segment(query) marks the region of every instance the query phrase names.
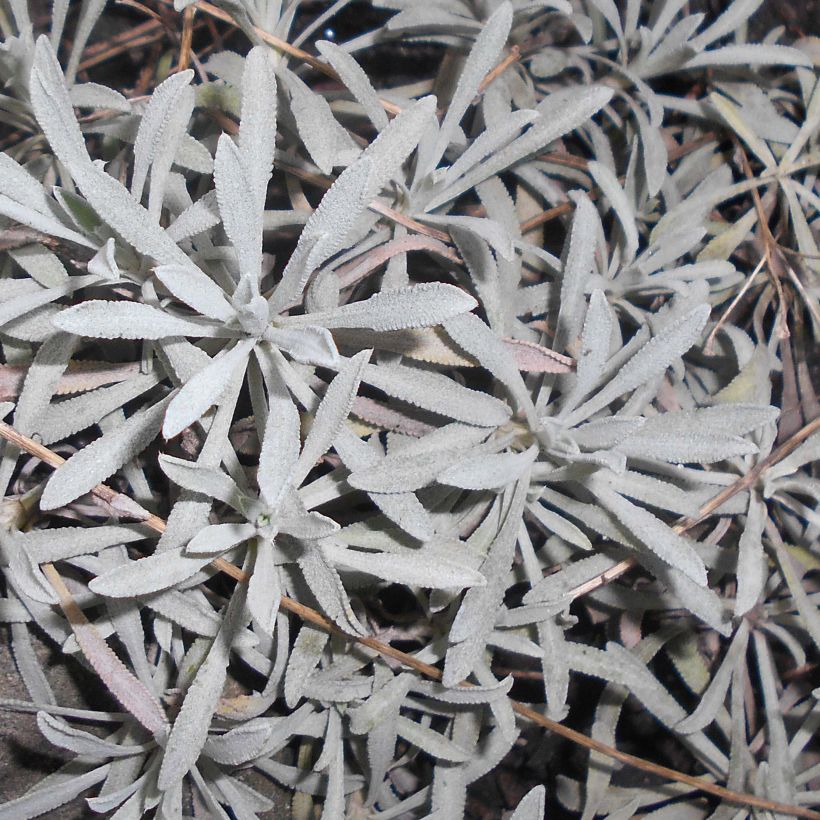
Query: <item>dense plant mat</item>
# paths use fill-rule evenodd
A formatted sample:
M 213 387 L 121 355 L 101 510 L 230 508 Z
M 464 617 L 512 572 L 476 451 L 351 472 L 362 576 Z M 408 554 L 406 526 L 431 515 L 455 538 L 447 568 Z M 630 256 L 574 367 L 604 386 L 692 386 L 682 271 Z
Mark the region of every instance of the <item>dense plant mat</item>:
M 225 0 L 221 3 L 2 0 L 0 55 L 0 442 L 0 618 L 21 686 L 0 693 L 6 724 L 36 717 L 39 749 L 53 748 L 57 769 L 6 793 L 0 820 L 36 817 L 409 818 L 662 818 L 819 817 L 818 710 L 820 423 L 815 387 L 820 313 L 817 168 L 820 161 L 820 41 L 798 25 L 761 31 L 758 0 L 735 0 L 715 14 L 678 1 L 549 0 L 541 2 Z

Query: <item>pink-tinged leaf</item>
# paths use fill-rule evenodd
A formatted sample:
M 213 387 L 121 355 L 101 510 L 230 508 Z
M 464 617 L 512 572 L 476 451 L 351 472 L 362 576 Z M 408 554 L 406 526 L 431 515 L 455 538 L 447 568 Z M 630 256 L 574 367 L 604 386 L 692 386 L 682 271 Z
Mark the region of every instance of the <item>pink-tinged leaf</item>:
M 357 396 L 354 400 L 351 413 L 366 423 L 380 429 L 397 432 L 418 438 L 432 431 L 433 427 L 427 423 L 414 418 L 394 408 L 389 407 L 369 397 Z
M 164 734 L 169 725 L 161 704 L 140 680 L 131 673 L 104 640 L 94 625 L 90 623 L 66 587 L 56 569 L 51 564 L 43 565 L 43 571 L 57 593 L 60 603 L 81 650 L 102 681 L 113 695 L 134 718 L 154 735 Z
M 535 343 L 504 337 L 503 342 L 513 355 L 519 370 L 530 372 L 554 373 L 558 374 L 571 372 L 574 368 L 574 360 Z
M 434 238 L 415 234 L 410 234 L 387 242 L 365 253 L 338 269 L 337 274 L 340 287 L 344 288 L 355 284 L 394 256 L 416 250 L 426 250 L 434 253 L 453 262 L 458 263 L 459 258 L 449 247 L 442 242 Z

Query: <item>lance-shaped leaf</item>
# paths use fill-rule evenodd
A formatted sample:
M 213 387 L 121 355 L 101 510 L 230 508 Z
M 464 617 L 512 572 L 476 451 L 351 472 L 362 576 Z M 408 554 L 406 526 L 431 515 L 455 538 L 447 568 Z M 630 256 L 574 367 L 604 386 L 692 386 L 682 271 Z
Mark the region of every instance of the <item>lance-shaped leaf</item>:
M 243 339 L 227 352 L 217 356 L 205 367 L 188 380 L 172 400 L 166 413 L 162 429 L 163 435 L 166 439 L 174 437 L 196 421 L 214 404 L 218 403 L 230 388 L 238 390 L 237 373 L 244 373 L 248 357 L 256 343 L 256 339 Z
M 595 85 L 563 89 L 552 93 L 536 109 L 541 116 L 518 138 L 467 173 L 427 204 L 427 209 L 432 210 L 455 198 L 476 185 L 542 148 L 554 140 L 582 125 L 612 99 L 613 90 Z
M 188 264 L 187 257 L 148 213 L 119 182 L 92 163 L 87 153 L 82 135 L 72 109 L 64 79 L 54 51 L 44 35 L 37 40 L 30 84 L 31 101 L 38 121 L 55 153 L 69 170 L 78 187 L 94 210 L 133 247 L 161 263 Z
M 299 135 L 312 159 L 325 174 L 329 174 L 334 166 L 347 164 L 356 158 L 360 150 L 349 134 L 336 120 L 328 103 L 322 95 L 313 92 L 298 76 L 288 71 L 284 78 L 290 95 L 290 108 L 296 122 Z
M 444 177 L 444 186 L 446 187 L 470 170 L 478 163 L 494 153 L 509 142 L 527 125 L 537 119 L 538 115 L 534 110 L 526 109 L 513 112 L 501 122 L 495 123 L 480 134 L 447 170 Z
M 464 351 L 472 356 L 506 387 L 518 405 L 527 415 L 530 420 L 534 422 L 534 409 L 529 392 L 521 377 L 515 355 L 516 345 L 505 344 L 475 314 L 464 314 L 448 320 L 444 326 L 447 333 Z
M 135 302 L 88 300 L 62 311 L 52 320 L 59 329 L 81 336 L 109 339 L 160 339 L 176 336 L 187 336 L 202 337 L 216 335 L 213 326 L 178 317 L 149 305 Z
M 148 745 L 121 745 L 99 738 L 91 733 L 80 730 L 70 726 L 66 722 L 41 711 L 37 713 L 37 726 L 50 743 L 78 754 L 103 759 L 122 757 L 127 757 L 147 751 Z
M 440 474 L 448 469 L 459 456 L 458 449 L 442 447 L 432 451 L 416 451 L 391 453 L 376 464 L 367 466 L 352 473 L 347 479 L 350 486 L 372 493 L 384 493 L 388 494 L 414 492 L 434 482 Z
M 225 230 L 236 252 L 241 275 L 249 277 L 255 283 L 261 274 L 262 250 L 262 210 L 257 205 L 258 196 L 249 197 L 247 192 L 254 191 L 253 183 L 239 148 L 230 136 L 223 134 L 219 140 L 214 163 L 214 177 L 220 213 Z
M 375 90 L 365 72 L 352 56 L 342 48 L 332 42 L 321 40 L 316 43 L 317 49 L 333 68 L 376 128 L 380 131 L 388 126 L 388 118 Z
M 391 122 L 365 150 L 362 157 L 367 159 L 371 164 L 368 187 L 364 198 L 368 201 L 381 192 L 382 188 L 395 178 L 405 161 L 418 144 L 423 135 L 434 123 L 437 101 L 434 96 L 428 95 L 406 108 Z
M 485 427 L 493 427 L 503 424 L 511 414 L 510 408 L 500 400 L 481 392 L 464 387 L 443 374 L 402 365 L 368 366 L 362 377 L 365 382 L 394 397 L 419 407 L 459 421 Z
M 156 87 L 141 118 L 134 146 L 134 167 L 131 186 L 131 192 L 137 202 L 141 200 L 149 169 L 162 149 L 163 140 L 168 140 L 168 129 L 182 103 L 184 93 L 194 76 L 193 70 L 187 69 L 170 76 Z M 152 173 L 152 187 L 155 181 Z
M 231 522 L 209 525 L 194 536 L 185 548 L 185 555 L 191 555 L 212 556 L 217 555 L 253 537 L 256 533 L 256 527 L 248 523 Z
M 567 344 L 573 341 L 580 331 L 583 312 L 585 288 L 595 268 L 595 255 L 600 226 L 600 220 L 593 204 L 586 195 L 580 194 L 575 199 L 576 206 L 571 229 L 567 242 L 566 253 L 561 282 L 560 307 L 557 322 L 557 328 L 553 346 L 557 351 L 563 351 Z
M 305 224 L 296 247 L 287 264 L 271 301 L 271 311 L 279 311 L 294 300 L 298 300 L 311 273 L 331 256 L 343 248 L 348 235 L 367 206 L 372 162 L 364 156 L 343 171 L 323 197 L 319 205 Z
M 616 492 L 601 480 L 593 479 L 595 498 L 650 550 L 671 566 L 678 569 L 699 585 L 706 586 L 707 579 L 706 568 L 702 559 L 694 548 L 693 542 L 678 534 L 648 511 L 632 503 Z
M 685 734 L 693 733 L 704 729 L 713 721 L 719 710 L 723 705 L 731 680 L 732 674 L 744 657 L 748 643 L 749 631 L 749 621 L 741 620 L 740 624 L 722 661 L 705 691 L 701 695 L 697 708 L 689 715 L 677 724 L 676 729 Z
M 320 547 L 328 560 L 337 565 L 376 576 L 386 581 L 435 589 L 456 589 L 486 585 L 486 579 L 481 573 L 465 565 L 445 559 L 436 553 L 434 560 L 422 550 L 417 556 L 410 553 L 394 554 L 366 552 L 348 549 L 331 541 L 325 541 Z
M 163 265 L 156 267 L 154 273 L 171 294 L 203 316 L 225 323 L 236 319 L 236 312 L 228 302 L 224 292 L 210 277 L 194 266 Z
M 328 328 L 364 328 L 380 332 L 395 331 L 410 328 L 422 328 L 439 324 L 452 317 L 472 310 L 478 304 L 471 296 L 459 288 L 443 283 L 425 283 L 380 292 L 363 301 L 353 302 L 323 313 L 306 315 L 303 320 L 320 324 Z
M 476 455 L 460 461 L 437 476 L 438 483 L 447 484 L 465 489 L 501 489 L 517 480 L 533 463 L 539 453 L 538 446 L 533 446 L 520 453 L 505 453 Z
M 292 649 L 285 675 L 284 690 L 285 699 L 289 708 L 294 708 L 300 699 L 307 679 L 317 666 L 320 661 L 329 637 L 327 633 L 314 628 L 306 624 L 300 630 Z
M 344 631 L 352 635 L 365 635 L 369 632 L 359 621 L 354 612 L 338 572 L 326 558 L 320 547 L 312 545 L 308 547 L 298 561 L 298 565 L 311 592 L 315 597 L 322 611 Z
M 396 493 L 392 494 L 374 494 L 372 498 L 377 507 L 391 520 L 397 524 L 406 532 L 415 538 L 424 541 L 432 536 L 434 529 L 430 516 L 426 509 L 412 493 Z M 362 470 L 377 465 L 383 456 L 359 438 L 350 430 L 343 427 L 334 442 L 334 446 L 345 465 L 353 471 Z
M 272 548 L 260 540 L 257 545 L 252 574 L 248 587 L 248 605 L 252 618 L 265 635 L 272 635 L 275 627 L 281 594 L 281 587 L 279 577 L 279 568 L 275 565 Z
M 339 361 L 338 350 L 331 334 L 326 328 L 317 326 L 312 323 L 302 327 L 268 327 L 264 334 L 264 338 L 286 353 L 293 359 L 299 362 L 324 367 L 337 368 Z M 314 314 L 308 314 L 311 320 L 315 319 Z
M 436 758 L 454 763 L 462 763 L 470 760 L 471 756 L 467 750 L 460 747 L 440 733 L 417 722 L 399 715 L 396 726 L 397 733 L 407 741 Z
M 432 171 L 444 153 L 465 113 L 472 102 L 484 78 L 496 62 L 509 34 L 513 17 L 512 5 L 508 2 L 503 2 L 487 21 L 477 38 L 465 62 L 455 90 L 448 106 L 436 140 L 425 168 L 425 172 Z
M 263 498 L 270 507 L 275 508 L 280 502 L 286 489 L 289 485 L 291 473 L 299 455 L 300 445 L 300 417 L 298 411 L 285 386 L 277 374 L 273 381 L 268 383 L 269 397 L 269 410 L 259 458 L 259 467 L 257 475 L 258 484 Z
M 131 598 L 138 595 L 144 595 L 168 589 L 188 579 L 212 561 L 212 556 L 188 556 L 180 549 L 170 549 L 121 565 L 89 581 L 89 588 L 97 594 L 114 598 Z
M 614 173 L 604 164 L 594 161 L 589 163 L 589 170 L 599 187 L 607 198 L 623 229 L 625 238 L 625 246 L 623 252 L 623 263 L 629 263 L 634 259 L 639 243 L 638 229 L 636 224 L 634 208 L 630 203 L 625 192 Z
M 543 820 L 545 811 L 546 793 L 545 788 L 542 784 L 531 789 L 522 799 L 510 819 L 511 820 Z
M 450 630 L 450 646 L 447 651 L 442 682 L 447 687 L 455 686 L 470 674 L 484 649 L 485 643 L 494 626 L 507 584 L 507 575 L 512 563 L 527 492 L 528 480 L 522 479 L 516 484 L 503 521 L 481 568 L 482 573 L 487 579 L 487 586 L 471 588 L 466 594 Z
M 274 61 L 271 50 L 264 46 L 256 46 L 247 54 L 242 79 L 242 104 L 238 140 L 241 157 L 253 193 L 252 206 L 261 217 L 265 202 L 268 182 L 272 171 L 277 122 L 277 88 Z
M 158 435 L 169 399 L 167 398 L 134 414 L 120 426 L 114 428 L 72 456 L 51 475 L 40 501 L 41 508 L 45 510 L 62 507 L 94 488 L 99 483 L 103 481 L 144 450 Z
M 195 764 L 206 741 L 209 727 L 225 682 L 228 661 L 232 644 L 237 633 L 247 622 L 244 585 L 240 585 L 228 604 L 222 626 L 186 694 L 181 708 L 170 733 L 157 780 L 157 787 L 162 790 L 168 789 L 185 776 Z
M 69 779 L 61 780 L 47 788 L 35 789 L 16 799 L 0 804 L 0 820 L 21 820 L 46 815 L 78 797 L 85 791 L 105 779 L 111 767 L 110 762 L 86 772 L 75 775 Z
M 334 439 L 349 413 L 365 368 L 372 352 L 366 349 L 349 359 L 330 384 L 316 412 L 313 424 L 291 475 L 291 481 L 295 487 L 301 483 L 318 460 L 330 447 Z
M 162 454 L 159 458 L 159 464 L 163 471 L 174 483 L 191 492 L 202 494 L 211 499 L 219 500 L 232 506 L 236 509 L 242 508 L 243 495 L 234 481 L 225 473 L 216 469 L 202 466 L 185 460 Z
M 615 399 L 658 376 L 695 344 L 699 338 L 710 312 L 709 305 L 701 305 L 663 328 L 661 332 L 643 345 L 618 372 L 616 376 L 598 393 L 569 415 L 565 420 L 567 424 L 573 424 L 592 415 Z

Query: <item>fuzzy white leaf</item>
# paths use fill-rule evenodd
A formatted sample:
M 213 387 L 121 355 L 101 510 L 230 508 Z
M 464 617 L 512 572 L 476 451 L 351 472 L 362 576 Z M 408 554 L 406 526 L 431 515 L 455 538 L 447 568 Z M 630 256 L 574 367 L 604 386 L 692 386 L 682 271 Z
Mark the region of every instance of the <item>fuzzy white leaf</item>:
M 175 336 L 214 336 L 213 327 L 177 317 L 146 304 L 134 302 L 89 300 L 61 311 L 53 320 L 54 324 L 62 330 L 81 336 L 111 339 L 123 338 L 132 339 L 160 339 Z
M 700 731 L 708 726 L 714 719 L 724 702 L 731 680 L 733 671 L 743 662 L 748 644 L 749 630 L 749 624 L 747 620 L 741 620 L 727 652 L 705 691 L 700 696 L 700 700 L 696 709 L 684 719 L 677 724 L 676 729 L 684 734 L 688 734 Z
M 226 323 L 236 318 L 236 313 L 228 302 L 222 289 L 209 277 L 197 268 L 192 266 L 162 265 L 155 268 L 155 275 L 174 296 L 204 316 Z
M 242 103 L 238 141 L 244 168 L 248 176 L 253 196 L 251 202 L 254 212 L 260 216 L 264 207 L 268 183 L 272 170 L 277 123 L 277 89 L 274 59 L 269 48 L 257 45 L 246 56 L 242 81 Z
M 487 586 L 473 588 L 467 591 L 450 630 L 450 646 L 447 651 L 442 682 L 445 686 L 453 687 L 466 678 L 472 671 L 494 626 L 506 590 L 507 576 L 512 563 L 529 481 L 521 480 L 516 485 L 502 524 L 481 567 L 482 574 L 487 578 Z
M 281 587 L 279 577 L 279 568 L 275 565 L 272 551 L 269 546 L 261 542 L 257 546 L 252 574 L 248 586 L 248 605 L 252 618 L 265 635 L 272 635 L 275 627 L 281 594 Z
M 209 498 L 216 499 L 235 507 L 241 504 L 241 492 L 233 480 L 227 474 L 216 469 L 200 466 L 195 463 L 170 456 L 161 453 L 159 460 L 159 464 L 164 473 L 176 484 L 189 491 L 202 494 Z
M 800 50 L 785 46 L 761 44 L 747 44 L 729 45 L 716 49 L 705 51 L 690 59 L 682 68 L 689 69 L 727 65 L 731 66 L 740 65 L 746 66 L 767 65 L 776 65 L 799 66 L 810 68 L 812 64 L 810 58 Z
M 363 381 L 396 398 L 422 408 L 465 423 L 486 427 L 494 427 L 504 423 L 512 413 L 504 402 L 484 393 L 466 388 L 442 374 L 402 365 L 384 366 L 369 366 L 364 370 Z
M 779 411 L 773 407 L 744 404 L 729 404 L 671 413 L 666 413 L 648 418 L 643 425 L 630 436 L 616 446 L 618 450 L 629 456 L 658 459 L 672 462 L 713 463 L 727 458 L 756 452 L 757 448 L 753 443 L 740 437 L 753 430 L 776 421 Z
M 350 411 L 371 352 L 363 351 L 350 358 L 329 385 L 315 415 L 314 421 L 291 476 L 291 480 L 295 487 L 299 485 L 322 455 L 328 450 Z
M 187 545 L 184 550 L 186 555 L 204 556 L 208 555 L 212 556 L 217 555 L 253 537 L 257 531 L 253 524 L 235 522 L 209 525 L 199 532 Z
M 231 387 L 236 384 L 237 372 L 244 372 L 248 357 L 256 342 L 256 339 L 242 339 L 231 350 L 216 357 L 204 368 L 187 381 L 171 402 L 166 413 L 162 429 L 163 435 L 166 439 L 174 437 L 196 421 L 214 404 L 218 403 Z
M 124 525 L 104 525 L 91 528 L 81 527 L 68 527 L 33 531 L 26 533 L 15 534 L 14 541 L 21 548 L 37 563 L 53 562 L 81 555 L 96 553 L 113 545 L 133 542 L 148 537 L 148 533 L 144 528 Z
M 141 200 L 148 173 L 164 139 L 168 139 L 167 129 L 177 109 L 181 104 L 183 91 L 189 86 L 194 75 L 193 70 L 188 69 L 172 75 L 157 86 L 151 96 L 147 107 L 141 119 L 134 146 L 134 167 L 131 188 L 131 192 L 137 202 Z
M 623 394 L 632 390 L 664 372 L 667 368 L 693 346 L 699 338 L 710 312 L 709 305 L 701 305 L 673 322 L 669 323 L 660 332 L 641 347 L 618 372 L 616 376 L 597 394 L 568 416 L 565 420 L 569 425 L 593 414 Z
M 331 334 L 326 328 L 310 324 L 303 327 L 271 327 L 266 330 L 264 338 L 271 342 L 298 362 L 325 367 L 337 368 L 339 361 L 338 350 Z M 316 318 L 315 314 L 308 314 L 307 318 L 312 320 Z
M 134 248 L 161 263 L 187 264 L 187 257 L 148 213 L 119 182 L 92 163 L 87 153 L 82 135 L 72 109 L 65 83 L 58 61 L 47 39 L 42 35 L 37 42 L 30 86 L 32 104 L 38 121 L 55 153 L 70 171 L 78 187 L 94 210 Z
M 122 565 L 99 576 L 89 582 L 89 588 L 97 594 L 114 598 L 131 598 L 137 595 L 145 595 L 162 590 L 168 589 L 192 576 L 212 560 L 211 556 L 188 556 L 179 549 L 168 550 Z
M 505 453 L 474 456 L 458 462 L 438 475 L 437 482 L 466 489 L 501 489 L 517 480 L 531 465 L 537 457 L 539 451 L 537 446 L 533 446 L 521 453 Z
M 554 140 L 582 125 L 610 101 L 613 93 L 611 89 L 594 85 L 561 90 L 553 93 L 539 106 L 538 111 L 548 103 L 551 110 L 550 115 L 539 117 L 523 135 L 467 173 L 444 192 L 427 204 L 427 209 L 432 210 L 455 198 L 476 185 L 542 148 Z
M 90 82 L 73 85 L 69 90 L 69 94 L 72 105 L 77 108 L 108 109 L 129 113 L 132 111 L 128 99 L 112 88 L 95 83 Z
M 286 82 L 290 97 L 290 109 L 296 121 L 298 132 L 310 156 L 325 174 L 329 174 L 335 166 L 347 164 L 356 158 L 361 151 L 348 133 L 336 120 L 328 103 L 323 96 L 314 92 L 295 74 L 288 72 L 286 76 Z
M 635 258 L 639 243 L 639 239 L 634 210 L 618 180 L 614 173 L 605 165 L 595 161 L 591 161 L 588 166 L 590 172 L 612 207 L 624 231 L 626 243 L 623 252 L 623 261 L 626 265 Z
M 520 801 L 510 820 L 543 820 L 545 811 L 546 791 L 544 785 L 540 785 L 532 788 Z
M 353 302 L 323 313 L 306 315 L 305 320 L 319 323 L 328 328 L 365 328 L 380 332 L 394 331 L 410 328 L 420 328 L 436 325 L 454 316 L 468 312 L 476 306 L 476 301 L 461 289 L 444 283 L 425 283 L 380 292 L 363 301 Z
M 255 282 L 261 274 L 262 250 L 262 209 L 256 206 L 257 196 L 249 197 L 249 192 L 255 192 L 249 170 L 245 166 L 240 149 L 230 136 L 223 134 L 219 140 L 214 163 L 214 177 L 220 213 L 225 230 L 236 252 L 241 275 L 250 277 Z
M 701 586 L 705 586 L 707 581 L 706 569 L 702 559 L 694 548 L 693 542 L 679 535 L 648 511 L 630 502 L 599 480 L 594 480 L 594 492 L 597 500 L 649 549 L 670 565 L 678 569 Z
M 68 274 L 65 267 L 56 255 L 41 245 L 36 244 L 10 250 L 9 254 L 33 279 L 46 288 L 55 287 L 68 284 Z M 95 272 L 89 269 L 90 274 Z
M 445 321 L 444 328 L 448 335 L 467 353 L 473 357 L 506 387 L 520 408 L 526 413 L 530 419 L 534 419 L 534 408 L 527 388 L 520 374 L 517 363 L 509 346 L 500 341 L 497 335 L 474 314 L 464 314 Z
M 245 597 L 241 585 L 231 599 L 226 610 L 222 626 L 186 694 L 181 708 L 173 725 L 162 760 L 157 780 L 157 787 L 161 790 L 167 790 L 184 777 L 195 764 L 206 741 L 209 727 L 225 682 L 228 661 L 232 644 L 236 634 L 246 623 L 246 612 Z
M 418 144 L 423 134 L 435 122 L 436 98 L 431 95 L 422 98 L 401 112 L 378 136 L 363 152 L 362 159 L 368 159 L 371 167 L 368 184 L 363 198 L 368 201 L 381 192 L 382 188 L 395 178 L 405 161 Z
M 120 745 L 101 739 L 90 733 L 70 727 L 66 722 L 41 711 L 37 713 L 37 723 L 38 727 L 48 741 L 59 747 L 67 749 L 76 753 L 102 759 L 126 757 L 142 753 L 146 750 L 146 745 Z
M 311 592 L 315 597 L 322 611 L 344 631 L 352 635 L 368 635 L 367 629 L 358 621 L 338 572 L 325 557 L 321 549 L 311 545 L 298 560 L 298 565 Z
M 538 116 L 534 110 L 525 109 L 512 112 L 502 123 L 494 124 L 481 133 L 447 170 L 445 174 L 443 184 L 445 188 L 450 185 L 480 162 L 508 143 L 527 125 L 533 122 Z
M 354 488 L 376 494 L 385 493 L 389 494 L 411 492 L 421 489 L 436 480 L 438 476 L 452 466 L 454 460 L 458 458 L 458 450 L 442 447 L 433 451 L 392 453 L 376 464 L 354 472 L 348 478 L 348 483 Z
M 381 131 L 388 126 L 388 118 L 380 102 L 377 94 L 365 72 L 352 56 L 342 48 L 326 40 L 321 40 L 316 43 L 317 50 L 331 65 L 378 131 Z
M 303 689 L 307 679 L 319 663 L 329 636 L 325 633 L 305 624 L 300 630 L 291 652 L 285 676 L 284 689 L 285 701 L 289 708 L 293 709 L 301 698 Z
M 493 13 L 478 36 L 465 62 L 455 90 L 440 128 L 426 171 L 431 171 L 444 153 L 458 125 L 474 98 L 483 79 L 494 66 L 510 32 L 513 16 L 513 8 L 509 2 L 503 2 Z
M 424 507 L 412 493 L 397 493 L 395 494 L 377 494 L 372 497 L 374 502 L 385 515 L 413 537 L 422 541 L 428 540 L 433 535 L 433 526 L 429 515 Z M 343 427 L 333 444 L 344 463 L 350 470 L 358 470 L 373 466 L 379 463 L 381 456 L 349 430 Z
M 202 196 L 180 213 L 168 227 L 165 233 L 175 242 L 180 242 L 184 239 L 196 236 L 219 224 L 220 218 L 215 191 L 210 191 Z
M 463 763 L 470 759 L 470 752 L 461 748 L 438 732 L 423 726 L 415 721 L 399 716 L 397 722 L 397 731 L 400 736 L 415 746 L 436 758 L 454 763 Z
M 0 804 L 0 820 L 26 820 L 48 814 L 76 798 L 85 791 L 105 779 L 112 764 L 105 764 L 90 771 L 56 783 L 47 788 L 33 790 L 16 799 Z
M 421 551 L 419 555 L 364 552 L 348 549 L 329 540 L 322 544 L 322 550 L 327 559 L 334 564 L 369 574 L 390 582 L 435 589 L 463 588 L 475 586 L 484 586 L 487 582 L 482 574 L 469 567 L 436 555 L 434 562 Z
M 263 497 L 269 506 L 274 507 L 280 503 L 285 489 L 289 486 L 291 473 L 299 455 L 300 443 L 300 417 L 297 409 L 283 384 L 279 382 L 274 386 L 269 384 L 269 411 L 259 459 L 258 482 Z
M 165 399 L 136 413 L 119 426 L 114 428 L 69 458 L 50 478 L 40 501 L 41 508 L 45 510 L 62 507 L 84 494 L 103 481 L 144 450 L 158 435 L 169 400 Z
M 344 170 L 323 197 L 319 205 L 305 224 L 296 247 L 287 264 L 272 298 L 271 311 L 279 311 L 294 299 L 298 300 L 311 273 L 331 256 L 343 248 L 347 237 L 358 219 L 364 212 L 369 200 L 368 193 L 370 187 L 371 161 L 364 157 Z

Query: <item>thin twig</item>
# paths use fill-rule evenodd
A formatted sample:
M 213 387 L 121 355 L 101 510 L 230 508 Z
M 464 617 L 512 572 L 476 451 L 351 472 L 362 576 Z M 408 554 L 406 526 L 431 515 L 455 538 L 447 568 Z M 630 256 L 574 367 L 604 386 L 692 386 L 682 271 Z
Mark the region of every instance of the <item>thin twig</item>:
M 746 279 L 744 283 L 729 305 L 724 311 L 707 338 L 704 348 L 705 355 L 711 355 L 713 351 L 714 343 L 716 337 L 718 333 L 728 319 L 734 309 L 743 297 L 750 287 L 753 281 L 763 267 L 766 261 L 764 256 Z
M 750 487 L 770 468 L 786 457 L 798 446 L 820 428 L 820 416 L 807 424 L 736 481 L 728 486 L 700 508 L 697 515 L 684 519 L 672 528 L 680 535 L 692 528 L 713 513 L 734 496 Z M 605 571 L 571 590 L 568 594 L 571 601 L 600 588 L 615 580 L 637 565 L 636 559 L 631 557 L 619 562 Z
M 780 274 L 781 263 L 777 242 L 772 234 L 759 192 L 756 187 L 752 187 L 750 191 L 757 215 L 763 241 L 766 266 L 778 296 L 778 307 L 777 314 L 778 336 L 781 340 L 789 337 L 790 333 L 786 319 L 786 300 Z M 734 138 L 741 161 L 743 171 L 749 181 L 755 179 L 746 153 L 738 138 Z
M 703 778 L 692 776 L 621 751 L 550 719 L 530 707 L 511 699 L 512 710 L 520 716 L 576 744 L 651 774 L 688 785 L 693 789 L 736 804 L 813 820 L 820 820 L 820 813 L 799 806 L 779 803 L 747 793 L 737 792 L 715 784 Z M 371 649 L 381 655 L 391 658 L 433 680 L 441 680 L 443 671 L 432 665 L 424 662 L 375 638 L 349 635 L 322 614 L 286 596 L 281 597 L 280 608 L 299 617 L 302 621 Z M 10 426 L 0 421 L 0 436 L 51 466 L 58 467 L 66 461 L 62 457 L 15 430 Z M 758 466 L 760 472 L 790 452 L 820 426 L 820 418 L 789 440 Z M 137 518 L 159 534 L 165 531 L 165 521 L 147 511 L 129 498 L 131 512 L 122 513 Z M 250 576 L 238 567 L 223 559 L 216 559 L 210 565 L 242 583 L 249 581 Z M 101 483 L 92 490 L 93 494 L 110 504 L 112 499 L 122 495 Z M 705 508 L 716 509 L 734 493 L 726 494 L 730 487 L 702 509 L 701 516 L 710 514 Z M 51 564 L 48 569 L 50 581 L 57 572 Z M 686 524 L 686 528 L 693 526 L 700 518 Z
M 180 40 L 180 44 L 178 64 L 178 70 L 183 71 L 187 69 L 190 63 L 192 52 L 192 44 L 194 25 L 194 16 L 196 10 L 194 6 L 189 6 L 183 12 L 183 26 Z

